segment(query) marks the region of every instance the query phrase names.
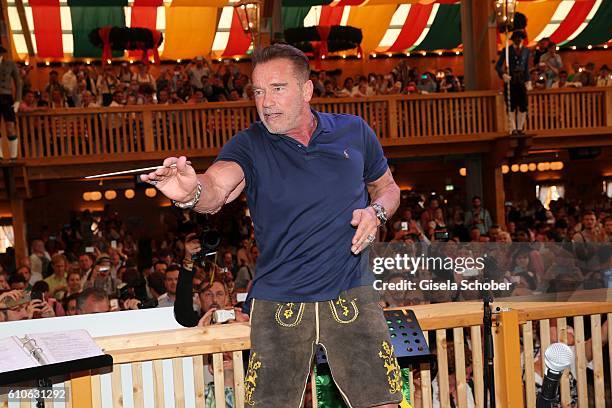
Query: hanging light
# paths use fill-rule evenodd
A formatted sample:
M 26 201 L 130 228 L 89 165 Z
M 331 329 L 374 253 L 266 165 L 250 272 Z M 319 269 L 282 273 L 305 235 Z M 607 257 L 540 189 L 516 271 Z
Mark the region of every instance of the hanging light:
M 528 166 L 528 170 L 531 171 L 535 171 L 537 167 L 535 163 L 529 163 Z
M 514 18 L 516 6 L 516 0 L 495 0 L 495 6 L 496 18 L 498 25 L 503 26 L 512 26 Z
M 93 191 L 95 192 L 91 192 L 90 195 L 91 201 L 97 201 L 101 200 L 102 197 L 102 193 L 99 191 Z
M 157 190 L 154 188 L 147 188 L 145 191 L 145 195 L 150 198 L 152 198 L 156 196 L 157 194 Z
M 134 198 L 135 194 L 134 190 L 132 189 L 128 189 L 124 191 L 124 195 L 126 199 L 130 199 Z
M 467 175 L 467 169 L 464 167 L 463 167 L 459 169 L 459 174 L 464 177 Z
M 259 36 L 260 28 L 260 15 L 263 1 L 259 0 L 243 0 L 245 1 L 240 1 L 234 4 L 234 8 L 236 9 L 244 33 L 250 33 L 254 46 L 260 46 L 260 40 Z
M 557 162 L 551 162 L 550 165 L 550 170 L 559 171 L 557 170 L 562 170 L 564 166 L 564 163 L 560 161 L 555 161 Z
M 517 164 L 513 164 L 511 167 L 511 171 L 515 173 L 519 171 L 519 165 Z
M 519 166 L 519 168 L 520 172 L 525 173 L 528 171 L 528 165 L 524 163 Z
M 91 201 L 91 193 L 89 192 L 84 192 L 82 196 L 83 200 L 86 201 Z
M 506 174 L 508 173 L 510 169 L 508 165 L 503 165 L 501 166 L 502 174 Z
M 105 199 L 109 200 L 114 200 L 117 196 L 117 195 L 116 191 L 112 190 L 106 190 L 104 194 Z

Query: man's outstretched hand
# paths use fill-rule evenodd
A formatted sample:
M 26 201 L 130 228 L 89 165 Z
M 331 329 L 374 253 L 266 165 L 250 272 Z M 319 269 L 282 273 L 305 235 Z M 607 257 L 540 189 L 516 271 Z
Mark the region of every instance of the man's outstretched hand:
M 147 182 L 153 185 L 169 199 L 180 202 L 187 202 L 191 200 L 195 197 L 198 182 L 195 170 L 191 165 L 187 164 L 187 159 L 184 155 L 178 158 L 174 157 L 166 158 L 163 163 L 164 167 L 156 170 L 150 173 L 141 175 L 140 177 L 142 181 Z M 170 167 L 173 165 L 177 167 Z

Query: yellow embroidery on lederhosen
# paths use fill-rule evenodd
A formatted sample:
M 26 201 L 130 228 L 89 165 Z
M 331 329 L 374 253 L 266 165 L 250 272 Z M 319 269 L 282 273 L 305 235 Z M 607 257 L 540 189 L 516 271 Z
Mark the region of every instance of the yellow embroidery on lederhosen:
M 261 366 L 261 361 L 256 361 L 257 353 L 253 352 L 249 359 L 248 367 L 246 375 L 244 379 L 245 393 L 245 403 L 251 406 L 256 405 L 252 398 L 254 392 L 257 385 L 257 371 Z
M 294 327 L 298 325 L 301 321 L 303 316 L 305 305 L 304 303 L 300 303 L 297 312 L 294 309 L 296 303 L 287 303 L 278 306 L 276 314 L 275 319 L 278 324 L 283 327 Z M 295 317 L 292 321 L 292 319 L 295 315 Z
M 383 341 L 381 350 L 378 355 L 384 361 L 384 365 L 386 372 L 391 393 L 394 394 L 402 391 L 402 382 L 400 368 L 396 358 L 395 359 L 393 346 L 386 341 Z
M 332 316 L 336 322 L 343 324 L 351 323 L 357 319 L 359 312 L 355 298 L 349 303 L 352 307 L 352 316 L 350 308 L 346 305 L 347 301 L 340 295 L 336 301 L 330 300 L 329 303 Z M 336 305 L 340 307 L 341 310 L 340 313 L 345 319 L 340 318 Z

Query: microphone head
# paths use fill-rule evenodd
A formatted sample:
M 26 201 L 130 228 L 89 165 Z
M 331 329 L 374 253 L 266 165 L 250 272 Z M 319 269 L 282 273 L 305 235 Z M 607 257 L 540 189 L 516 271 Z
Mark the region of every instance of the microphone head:
M 573 353 L 570 347 L 563 343 L 553 343 L 547 348 L 545 352 L 544 359 L 546 366 L 551 370 L 558 372 L 562 372 L 566 369 L 569 368 L 574 357 Z

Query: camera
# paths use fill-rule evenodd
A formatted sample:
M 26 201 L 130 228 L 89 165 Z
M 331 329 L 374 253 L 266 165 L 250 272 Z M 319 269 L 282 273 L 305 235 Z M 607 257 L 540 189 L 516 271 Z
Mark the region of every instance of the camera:
M 434 239 L 437 241 L 445 242 L 449 241 L 449 233 L 446 231 L 435 231 L 434 234 Z
M 236 318 L 234 309 L 229 310 L 225 310 L 221 309 L 222 310 L 216 310 L 213 314 L 213 322 L 216 323 L 226 323 L 227 321 L 234 320 Z
M 198 238 L 200 242 L 201 250 L 197 253 L 193 254 L 192 257 L 193 262 L 199 264 L 203 264 L 205 258 L 208 253 L 216 251 L 221 241 L 221 237 L 220 233 L 216 230 L 209 228 L 205 228 L 200 234 Z
M 157 307 L 158 303 L 157 299 L 153 298 L 148 298 L 146 294 L 146 282 L 144 279 L 140 279 L 136 282 L 132 282 L 131 284 L 123 283 L 117 285 L 117 298 L 123 301 L 130 299 L 137 299 L 141 302 L 138 306 L 139 309 L 146 309 L 153 308 Z

